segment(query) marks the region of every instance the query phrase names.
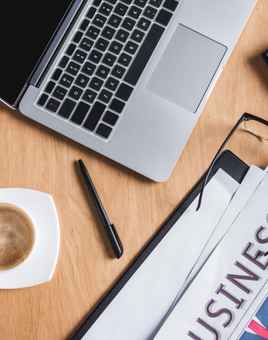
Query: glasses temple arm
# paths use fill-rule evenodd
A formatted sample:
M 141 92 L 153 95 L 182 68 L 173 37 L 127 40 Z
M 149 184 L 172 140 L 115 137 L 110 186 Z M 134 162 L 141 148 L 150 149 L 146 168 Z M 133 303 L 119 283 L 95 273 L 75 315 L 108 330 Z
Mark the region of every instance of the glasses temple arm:
M 205 188 L 206 185 L 216 162 L 219 156 L 230 139 L 239 126 L 243 121 L 255 120 L 267 126 L 268 126 L 268 122 L 265 120 L 259 117 L 252 115 L 253 114 L 244 113 L 240 118 L 232 129 L 227 136 L 217 152 L 212 161 L 209 167 L 201 186 L 198 202 L 196 210 L 197 211 L 199 210 L 201 206 Z

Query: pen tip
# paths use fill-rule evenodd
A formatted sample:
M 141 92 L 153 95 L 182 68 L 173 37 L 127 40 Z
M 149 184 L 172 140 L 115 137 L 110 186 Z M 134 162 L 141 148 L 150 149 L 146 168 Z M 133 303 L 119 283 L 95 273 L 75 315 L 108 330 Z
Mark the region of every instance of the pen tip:
M 262 55 L 265 62 L 268 64 L 268 50 L 265 50 Z
M 117 251 L 116 256 L 117 259 L 119 259 L 123 256 L 124 252 L 123 248 L 121 248 L 121 249 Z

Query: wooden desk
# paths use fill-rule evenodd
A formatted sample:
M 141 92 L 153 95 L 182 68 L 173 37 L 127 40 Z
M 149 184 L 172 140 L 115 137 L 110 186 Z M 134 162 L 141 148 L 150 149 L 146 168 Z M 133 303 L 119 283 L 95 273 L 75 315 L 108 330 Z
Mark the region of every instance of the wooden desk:
M 5 187 L 24 187 L 50 192 L 54 197 L 60 217 L 62 234 L 61 253 L 55 277 L 49 284 L 29 289 L 13 291 L 0 291 L 0 340 L 60 340 L 65 338 L 112 284 L 129 263 L 205 170 L 216 150 L 233 124 L 244 111 L 258 114 L 268 119 L 268 70 L 256 58 L 268 45 L 268 0 L 259 0 L 258 5 L 231 59 L 219 81 L 213 94 L 169 182 L 158 184 L 152 183 L 109 161 L 25 119 L 18 114 L 5 110 L 0 111 L 0 186 Z M 123 240 L 126 252 L 123 260 L 113 261 L 108 257 L 103 245 L 94 214 L 90 212 L 73 167 L 73 161 L 81 157 L 86 161 L 107 208 Z M 245 160 L 260 165 L 268 165 L 268 146 L 260 143 L 253 137 L 249 137 L 241 134 L 233 140 L 233 150 Z

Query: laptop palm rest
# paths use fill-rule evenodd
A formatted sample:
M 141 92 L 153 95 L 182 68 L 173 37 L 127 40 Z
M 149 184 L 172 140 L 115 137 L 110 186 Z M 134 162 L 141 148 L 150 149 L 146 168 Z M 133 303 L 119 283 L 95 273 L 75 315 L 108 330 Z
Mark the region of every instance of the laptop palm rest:
M 227 50 L 225 46 L 193 30 L 182 25 L 178 25 L 160 61 L 150 79 L 148 85 L 148 89 L 157 95 L 182 107 L 191 112 L 196 112 L 212 80 L 215 75 Z

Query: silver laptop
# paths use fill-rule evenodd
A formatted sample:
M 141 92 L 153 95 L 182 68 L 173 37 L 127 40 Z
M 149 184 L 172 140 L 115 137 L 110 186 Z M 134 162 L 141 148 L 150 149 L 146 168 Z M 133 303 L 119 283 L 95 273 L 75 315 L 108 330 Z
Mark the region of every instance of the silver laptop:
M 155 181 L 164 181 L 169 177 L 195 125 L 213 87 L 236 43 L 257 0 L 94 0 L 90 1 L 76 0 L 38 1 L 28 0 L 1 4 L 0 37 L 2 46 L 0 58 L 0 95 L 2 102 L 18 110 L 24 115 L 129 168 Z

